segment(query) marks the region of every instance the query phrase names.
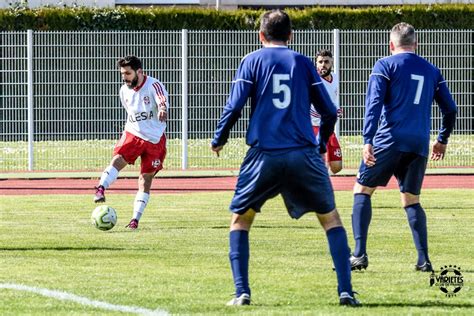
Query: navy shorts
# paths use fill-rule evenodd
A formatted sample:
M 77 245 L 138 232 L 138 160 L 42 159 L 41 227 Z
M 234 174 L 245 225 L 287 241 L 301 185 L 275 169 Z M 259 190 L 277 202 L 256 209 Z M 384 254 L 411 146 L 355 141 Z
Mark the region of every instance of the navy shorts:
M 259 212 L 265 202 L 281 193 L 290 217 L 297 219 L 308 212 L 315 212 L 321 214 L 327 213 L 335 209 L 335 202 L 333 189 L 329 177 L 327 169 L 320 155 L 314 147 L 307 147 L 283 151 L 274 152 L 264 151 L 254 148 L 249 149 L 242 163 L 233 199 L 229 208 L 233 213 L 243 214 L 249 209 Z
M 362 185 L 369 187 L 386 186 L 393 174 L 396 178 L 401 192 L 403 193 L 407 192 L 415 195 L 419 195 L 421 190 L 427 164 L 427 158 L 414 153 L 403 152 L 390 148 L 379 149 L 375 149 L 374 154 L 376 161 L 375 165 L 371 167 L 367 167 L 362 160 L 357 177 L 357 182 Z

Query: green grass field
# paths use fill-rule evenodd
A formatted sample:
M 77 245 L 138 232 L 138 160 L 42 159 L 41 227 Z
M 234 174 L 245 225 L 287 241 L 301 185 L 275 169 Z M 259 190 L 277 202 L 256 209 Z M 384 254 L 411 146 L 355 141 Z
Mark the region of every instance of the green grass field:
M 34 143 L 34 157 L 33 170 L 38 171 L 101 171 L 110 162 L 115 140 L 83 140 L 81 141 L 43 141 Z M 221 153 L 221 158 L 217 159 L 215 154 L 209 149 L 210 139 L 189 139 L 188 144 L 188 169 L 206 169 L 210 170 L 223 169 L 238 169 L 247 150 L 244 138 L 231 138 Z M 474 166 L 474 135 L 453 135 L 450 139 L 446 156 L 443 161 L 429 162 L 428 168 L 468 168 Z M 0 172 L 20 172 L 28 170 L 28 142 L 0 142 Z M 359 167 L 362 151 L 362 136 L 344 136 L 339 139 L 342 149 L 345 169 L 355 169 Z M 164 165 L 166 170 L 180 170 L 182 165 L 182 145 L 180 139 L 167 139 L 167 155 Z M 130 168 L 138 170 L 135 166 Z
M 281 198 L 268 201 L 251 230 L 250 278 L 253 294 L 253 305 L 241 308 L 224 306 L 234 291 L 228 260 L 228 228 L 230 215 L 226 209 L 233 193 L 153 194 L 138 231 L 127 231 L 124 227 L 130 218 L 133 195 L 108 194 L 108 204 L 117 209 L 119 219 L 116 227 L 108 232 L 99 231 L 90 224 L 89 216 L 94 206 L 89 195 L 62 195 L 0 196 L 0 315 L 117 315 L 126 313 L 90 306 L 87 302 L 100 301 L 119 306 L 136 306 L 132 312 L 148 311 L 157 309 L 180 315 L 199 314 L 213 315 L 234 314 L 265 315 L 474 315 L 474 260 L 472 243 L 474 231 L 474 190 L 423 190 L 422 200 L 428 219 L 431 258 L 438 274 L 441 266 L 456 265 L 461 267 L 465 284 L 456 297 L 445 297 L 439 288 L 429 286 L 429 274 L 412 271 L 416 256 L 405 214 L 399 203 L 399 194 L 395 191 L 377 191 L 373 199 L 374 210 L 368 245 L 370 264 L 368 271 L 353 273 L 353 284 L 365 306 L 356 310 L 338 306 L 335 277 L 324 233 L 312 213 L 295 222 L 287 216 Z M 338 206 L 353 246 L 350 220 L 352 197 L 351 192 L 336 192 Z M 61 292 L 45 295 L 20 290 L 20 285 Z M 56 293 L 67 293 L 85 298 L 83 302 L 57 299 L 64 297 Z M 6 284 L 14 285 L 14 289 L 5 289 Z

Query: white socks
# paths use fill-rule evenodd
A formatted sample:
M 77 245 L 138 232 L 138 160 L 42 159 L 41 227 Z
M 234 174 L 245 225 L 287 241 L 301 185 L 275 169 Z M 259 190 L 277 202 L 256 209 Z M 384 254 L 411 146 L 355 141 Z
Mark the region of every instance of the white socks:
M 100 180 L 99 185 L 101 185 L 106 189 L 117 179 L 119 172 L 116 168 L 112 166 L 108 166 L 103 172 Z
M 138 191 L 134 201 L 133 218 L 139 221 L 144 211 L 144 210 L 148 203 L 151 194 L 140 191 Z M 115 182 L 118 176 L 119 172 L 116 168 L 112 166 L 108 166 L 103 172 L 100 180 L 99 185 L 102 185 L 106 189 Z
M 139 221 L 149 200 L 151 194 L 140 191 L 138 191 L 136 195 L 134 203 L 134 207 L 133 218 L 138 220 Z

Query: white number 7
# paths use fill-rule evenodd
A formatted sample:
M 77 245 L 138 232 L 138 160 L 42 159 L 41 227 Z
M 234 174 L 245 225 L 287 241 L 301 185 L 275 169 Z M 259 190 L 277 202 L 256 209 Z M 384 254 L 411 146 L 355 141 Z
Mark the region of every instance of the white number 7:
M 417 75 L 411 74 L 411 79 L 414 80 L 418 81 L 417 85 L 416 94 L 413 103 L 415 104 L 419 104 L 420 102 L 422 91 L 423 90 L 424 76 Z

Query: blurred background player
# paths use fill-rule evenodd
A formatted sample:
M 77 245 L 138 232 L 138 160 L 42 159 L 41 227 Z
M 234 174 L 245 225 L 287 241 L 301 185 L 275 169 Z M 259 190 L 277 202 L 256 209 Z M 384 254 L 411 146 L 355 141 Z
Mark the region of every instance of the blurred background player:
M 342 117 L 342 110 L 340 109 L 339 102 L 338 93 L 339 79 L 336 74 L 332 71 L 333 65 L 333 57 L 331 51 L 327 50 L 320 50 L 317 54 L 316 65 L 318 73 L 323 80 L 322 81 L 333 103 L 336 105 L 338 117 Z M 333 132 L 331 135 L 327 144 L 326 165 L 332 174 L 336 174 L 342 170 L 342 153 L 341 148 L 335 133 Z M 310 114 L 314 132 L 317 135 L 319 131 L 320 121 L 320 114 L 315 110 L 314 106 L 311 106 Z
M 251 301 L 251 292 L 248 278 L 249 252 L 249 231 L 255 216 L 267 200 L 281 193 L 290 217 L 297 219 L 309 212 L 315 212 L 326 233 L 337 276 L 339 300 L 340 305 L 360 306 L 353 293 L 351 284 L 350 253 L 346 233 L 335 205 L 334 194 L 327 170 L 323 160 L 317 149 L 324 154 L 326 150 L 326 142 L 333 131 L 337 116 L 337 111 L 319 77 L 310 59 L 286 47 L 292 35 L 290 18 L 285 12 L 278 10 L 263 13 L 259 35 L 263 48 L 246 55 L 242 60 L 232 83 L 231 91 L 217 127 L 214 138 L 211 143 L 212 150 L 218 154 L 226 143 L 231 129 L 238 119 L 247 100 L 251 97 L 251 111 L 249 124 L 246 135 L 246 142 L 250 147 L 241 166 L 235 193 L 230 206 L 232 213 L 229 238 L 230 248 L 229 257 L 233 274 L 235 289 L 235 296 L 227 305 L 248 305 Z M 312 102 L 321 115 L 319 143 L 313 132 L 308 108 Z
M 363 134 L 364 141 L 363 156 L 354 190 L 354 199 L 352 219 L 355 247 L 351 261 L 352 269 L 368 268 L 368 259 L 366 249 L 368 230 L 372 214 L 371 197 L 377 186 L 385 186 L 393 174 L 398 181 L 401 194 L 401 201 L 407 215 L 418 257 L 415 270 L 429 272 L 433 270 L 428 254 L 428 246 L 426 216 L 419 199 L 429 152 L 432 103 L 435 99 L 443 116 L 437 140 L 433 144 L 431 159 L 436 160 L 443 159 L 449 137 L 454 127 L 457 109 L 446 82 L 438 68 L 415 53 L 417 42 L 414 27 L 405 23 L 399 23 L 391 29 L 389 46 L 392 55 L 378 60 L 375 64 L 369 79 L 366 98 Z
M 167 112 L 169 107 L 167 91 L 161 82 L 154 78 L 144 75 L 141 60 L 134 56 L 126 56 L 117 62 L 124 83 L 119 92 L 121 102 L 127 113 L 127 119 L 122 137 L 115 146 L 111 163 L 103 172 L 94 198 L 95 203 L 105 202 L 105 191 L 117 178 L 120 171 L 129 164 L 134 164 L 137 158 L 141 157 L 141 164 L 138 182 L 138 191 L 135 198 L 132 218 L 127 227 L 133 230 L 137 228 L 140 219 L 149 200 L 152 181 L 156 173 L 163 168 L 163 164 L 166 154 L 166 138 L 164 133 L 166 128 Z

